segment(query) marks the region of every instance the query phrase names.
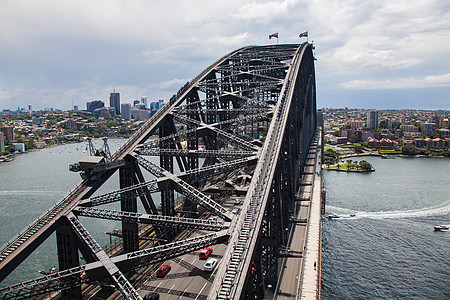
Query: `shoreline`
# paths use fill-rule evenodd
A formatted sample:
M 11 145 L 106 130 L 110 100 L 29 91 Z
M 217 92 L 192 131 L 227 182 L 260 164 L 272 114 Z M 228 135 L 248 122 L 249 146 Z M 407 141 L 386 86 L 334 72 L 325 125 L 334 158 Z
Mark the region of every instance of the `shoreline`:
M 344 169 L 332 168 L 324 167 L 323 165 L 322 169 L 325 170 L 329 170 L 343 172 L 363 173 L 365 173 L 374 172 L 375 170 L 376 169 L 372 168 L 369 170 L 364 170 L 348 169 Z
M 370 152 L 372 153 L 352 154 L 346 155 L 341 157 L 341 159 L 344 159 L 354 157 L 362 157 L 366 156 L 381 157 L 385 156 L 389 159 L 390 158 L 400 157 L 407 158 L 450 158 L 450 157 L 442 156 L 421 155 L 414 155 L 394 154 L 384 154 L 376 153 Z

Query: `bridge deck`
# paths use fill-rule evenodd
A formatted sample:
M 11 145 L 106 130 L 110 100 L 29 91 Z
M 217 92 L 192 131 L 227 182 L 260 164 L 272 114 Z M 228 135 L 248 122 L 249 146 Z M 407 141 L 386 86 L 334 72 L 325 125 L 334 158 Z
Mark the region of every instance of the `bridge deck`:
M 313 145 L 309 154 L 310 162 L 314 161 L 314 166 L 307 166 L 306 169 L 315 169 L 304 176 L 302 183 L 307 182 L 313 185 L 308 185 L 302 184 L 298 197 L 301 202 L 298 202 L 296 220 L 302 220 L 306 219 L 308 223 L 302 223 L 296 222 L 291 225 L 291 236 L 289 246 L 287 251 L 287 255 L 284 259 L 278 285 L 275 292 L 274 299 L 291 299 L 295 298 L 308 299 L 317 299 L 317 295 L 320 289 L 320 276 L 321 218 L 320 206 L 321 204 L 321 179 L 320 175 L 321 167 L 320 161 L 321 155 L 321 147 Z

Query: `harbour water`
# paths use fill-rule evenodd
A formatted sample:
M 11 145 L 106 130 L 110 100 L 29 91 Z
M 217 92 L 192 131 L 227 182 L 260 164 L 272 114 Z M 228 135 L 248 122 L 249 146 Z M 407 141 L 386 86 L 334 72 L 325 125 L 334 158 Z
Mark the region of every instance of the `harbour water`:
M 450 167 L 450 160 L 437 158 L 400 158 L 383 160 L 378 157 L 364 158 L 373 165 L 376 171 L 364 174 L 329 171 L 324 171 L 323 179 L 327 192 L 327 214 L 338 214 L 340 219 L 323 219 L 322 299 L 450 299 L 450 232 L 435 232 L 433 226 L 441 224 L 450 224 L 450 177 L 448 171 Z
M 433 232 L 433 225 L 450 224 L 450 180 L 448 175 L 450 160 L 421 158 L 406 159 L 400 158 L 385 160 L 377 158 L 365 158 L 375 166 L 376 172 L 361 174 L 324 171 L 323 179 L 327 190 L 327 212 L 338 214 L 342 218 L 331 220 L 323 219 L 322 299 L 450 299 L 450 263 L 449 258 L 450 232 Z M 4 244 L 63 197 L 81 181 L 79 174 L 68 171 L 68 165 L 86 154 L 86 145 L 81 143 L 57 146 L 17 156 L 13 162 L 0 163 L 0 244 Z M 36 270 L 46 270 L 56 266 L 56 253 L 55 236 L 51 235 L 48 240 L 0 285 L 5 286 L 40 276 Z M 84 218 L 82 222 L 102 246 L 110 240 L 104 232 L 119 228 L 120 224 Z M 113 153 L 125 140 L 112 140 L 108 141 Z M 105 189 L 113 190 L 118 187 L 118 179 L 113 179 Z M 98 148 L 103 141 L 94 141 Z M 356 213 L 355 217 L 348 216 Z
M 3 246 L 29 224 L 39 217 L 65 196 L 82 180 L 79 173 L 69 172 L 69 164 L 76 162 L 82 157 L 89 154 L 85 143 L 60 145 L 32 152 L 17 155 L 15 161 L 0 163 L 0 245 Z M 41 276 L 37 271 L 57 267 L 56 252 L 56 238 L 53 234 L 20 266 L 9 275 L 0 285 L 2 287 Z M 120 226 L 112 221 L 104 221 L 98 222 L 94 219 L 84 219 L 83 224 L 101 245 L 108 243 L 110 238 L 104 233 Z M 120 147 L 126 140 L 122 139 L 109 139 L 108 143 L 112 153 Z M 106 189 L 118 189 L 118 179 L 112 178 Z M 103 140 L 94 140 L 95 148 L 101 148 Z

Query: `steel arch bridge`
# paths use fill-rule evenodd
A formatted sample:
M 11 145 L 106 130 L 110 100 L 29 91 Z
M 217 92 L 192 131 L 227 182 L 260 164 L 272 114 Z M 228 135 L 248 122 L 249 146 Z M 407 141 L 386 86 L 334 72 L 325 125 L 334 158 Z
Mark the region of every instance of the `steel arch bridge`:
M 116 152 L 84 170 L 84 180 L 69 194 L 5 245 L 0 251 L 0 281 L 4 279 L 52 234 L 56 233 L 59 271 L 38 278 L 0 289 L 0 298 L 28 298 L 61 290 L 63 299 L 82 299 L 81 284 L 111 284 L 127 299 L 142 299 L 135 287 L 124 274 L 219 243 L 226 247 L 208 293 L 210 299 L 240 299 L 261 298 L 267 285 L 276 285 L 281 250 L 288 243 L 287 228 L 295 210 L 295 200 L 306 164 L 309 148 L 314 139 L 316 131 L 316 104 L 313 47 L 310 43 L 298 45 L 249 46 L 237 50 L 221 58 L 184 86 Z M 103 250 L 79 220 L 80 216 L 121 221 L 122 251 L 112 255 Z M 117 170 L 120 189 L 103 194 L 93 195 Z M 239 213 L 235 214 L 226 203 L 238 196 L 243 200 Z M 143 235 L 156 237 L 148 248 L 140 248 L 139 241 Z M 104 204 L 120 203 L 120 210 L 105 209 Z M 189 229 L 201 230 L 201 234 L 188 235 Z M 159 159 L 159 165 L 151 161 L 151 155 Z M 156 192 L 160 195 L 160 203 L 154 200 Z M 86 262 L 80 263 L 80 252 Z M 140 205 L 146 211 L 138 212 Z

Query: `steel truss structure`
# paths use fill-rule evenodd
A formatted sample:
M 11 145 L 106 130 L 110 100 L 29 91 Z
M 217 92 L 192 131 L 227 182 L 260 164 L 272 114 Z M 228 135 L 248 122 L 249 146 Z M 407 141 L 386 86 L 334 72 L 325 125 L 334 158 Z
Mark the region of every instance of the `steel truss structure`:
M 316 125 L 315 77 L 312 44 L 305 43 L 300 45 L 281 45 L 244 47 L 224 56 L 183 87 L 116 152 L 108 157 L 108 166 L 98 167 L 68 195 L 4 246 L 0 253 L 0 281 L 19 265 L 52 233 L 56 233 L 59 271 L 45 276 L 0 289 L 0 298 L 28 298 L 62 289 L 62 299 L 81 299 L 81 283 L 113 285 L 126 299 L 141 299 L 139 295 L 124 275 L 128 272 L 217 243 L 224 243 L 228 246 L 209 292 L 209 299 L 261 299 L 267 286 L 276 284 L 279 259 L 283 254 L 288 237 L 286 229 L 293 218 L 299 182 L 304 171 L 309 147 L 314 137 Z M 99 245 L 79 220 L 80 216 L 120 221 L 122 225 L 122 253 L 111 257 Z M 142 232 L 150 232 L 159 239 L 172 241 L 165 244 L 155 244 L 146 249 L 138 248 Z M 223 204 L 227 197 L 238 194 L 244 197 L 241 213 L 235 215 Z M 118 171 L 119 190 L 93 195 Z M 180 239 L 179 234 L 186 228 L 202 229 L 212 233 Z M 115 203 L 120 204 L 120 210 L 102 209 L 97 206 Z M 154 193 L 160 193 L 160 202 L 154 201 Z M 87 262 L 80 266 L 79 252 Z M 138 212 L 138 198 L 145 212 Z M 147 225 L 148 231 L 140 230 Z

